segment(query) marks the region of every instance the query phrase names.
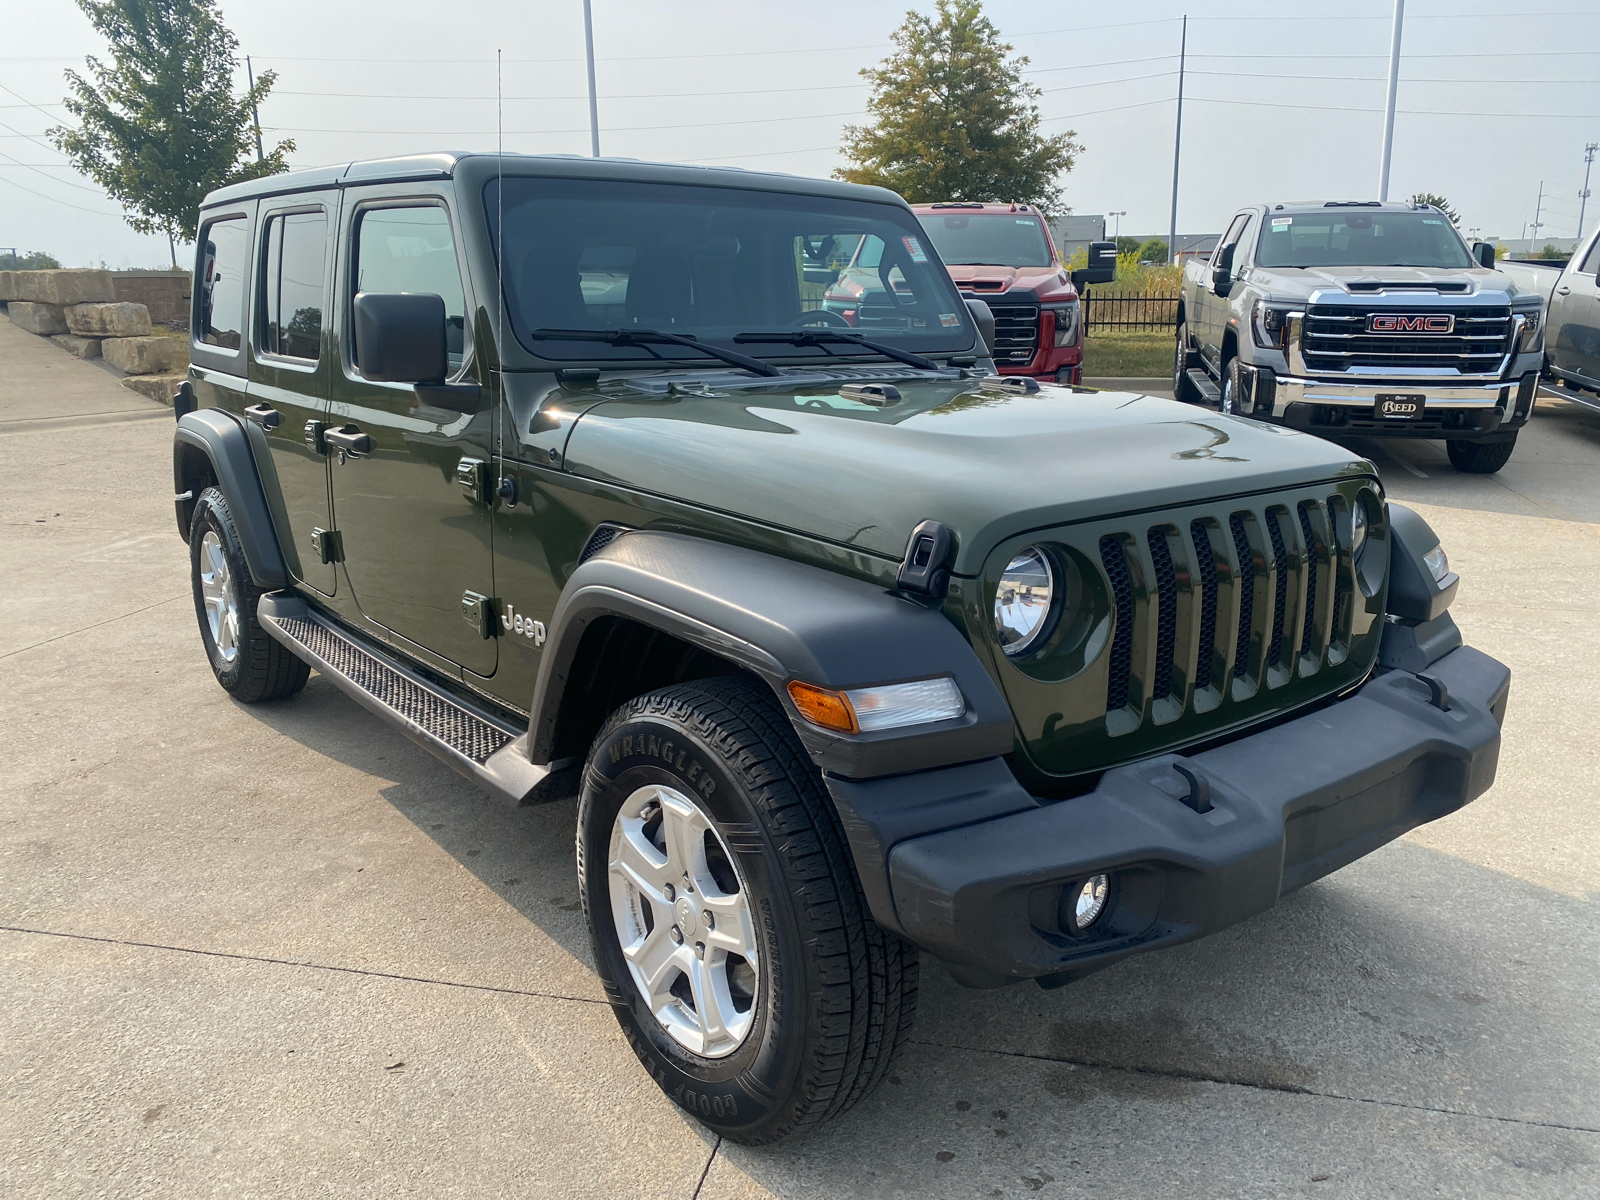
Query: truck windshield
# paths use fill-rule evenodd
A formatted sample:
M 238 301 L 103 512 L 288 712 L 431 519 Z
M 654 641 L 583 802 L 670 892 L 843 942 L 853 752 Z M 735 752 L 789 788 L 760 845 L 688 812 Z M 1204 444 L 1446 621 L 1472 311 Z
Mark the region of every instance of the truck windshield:
M 756 356 L 827 357 L 843 347 L 782 337 L 762 346 L 752 334 L 820 328 L 859 329 L 862 335 L 920 354 L 968 350 L 976 341 L 963 304 L 911 214 L 893 205 L 797 194 L 687 185 L 520 176 L 504 178 L 504 270 L 507 318 L 519 342 L 544 359 L 646 361 L 664 358 L 704 360 L 705 356 L 667 341 L 617 336 L 630 328 L 715 343 Z M 499 253 L 499 182 L 490 180 L 483 193 L 488 224 Z M 849 266 L 866 238 L 877 250 L 873 267 Z M 852 278 L 847 309 L 830 298 L 847 267 Z M 593 340 L 573 335 L 596 330 Z
M 1470 268 L 1476 264 L 1448 219 L 1438 213 L 1381 211 L 1370 213 L 1319 213 L 1270 215 L 1260 240 L 1256 263 L 1265 268 L 1302 268 L 1358 266 L 1393 266 L 1451 268 Z
M 1041 226 L 1037 220 L 1008 213 L 978 214 L 925 214 L 918 219 L 946 265 L 985 265 L 1019 267 L 1047 267 L 1055 265 Z

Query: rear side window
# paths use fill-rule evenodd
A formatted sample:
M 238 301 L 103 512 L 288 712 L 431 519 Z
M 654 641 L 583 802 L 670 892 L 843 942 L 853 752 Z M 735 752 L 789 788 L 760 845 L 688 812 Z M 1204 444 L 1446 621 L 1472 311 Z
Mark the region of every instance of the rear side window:
M 248 246 L 248 222 L 243 216 L 214 222 L 206 227 L 201 239 L 200 285 L 197 291 L 196 340 L 203 344 L 236 351 L 241 345 Z
M 429 206 L 372 209 L 360 214 L 357 241 L 356 292 L 438 294 L 444 301 L 449 364 L 453 372 L 462 365 L 465 349 L 464 294 L 448 215 L 442 207 Z
M 1600 239 L 1597 239 L 1591 247 L 1579 269 L 1581 273 L 1595 274 L 1600 272 Z
M 319 358 L 325 293 L 325 263 L 327 220 L 324 212 L 278 214 L 269 218 L 264 235 L 264 258 L 261 289 L 261 349 L 264 353 L 314 362 Z

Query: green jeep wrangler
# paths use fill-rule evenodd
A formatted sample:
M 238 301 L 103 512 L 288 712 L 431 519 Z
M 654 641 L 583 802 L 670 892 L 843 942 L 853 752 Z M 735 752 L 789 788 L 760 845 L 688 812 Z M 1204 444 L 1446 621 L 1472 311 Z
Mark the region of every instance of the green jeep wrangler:
M 848 1109 L 881 1080 L 912 1026 L 921 951 L 976 988 L 1032 978 L 1047 988 L 1228 926 L 1485 791 L 1495 772 L 1510 672 L 1463 642 L 1447 610 L 1459 581 L 1421 517 L 1387 501 L 1371 463 L 1316 437 L 1148 397 L 1059 387 L 995 373 L 982 302 L 963 302 L 909 207 L 889 191 L 767 174 L 577 158 L 436 154 L 301 172 L 224 188 L 206 199 L 199 225 L 190 374 L 176 396 L 176 522 L 190 549 L 198 628 L 218 682 L 243 703 L 288 698 L 316 671 L 488 792 L 514 806 L 577 795 L 576 863 L 596 969 L 631 1047 L 667 1095 L 722 1136 L 765 1143 Z M 868 238 L 883 288 L 849 321 L 823 306 L 823 294 Z

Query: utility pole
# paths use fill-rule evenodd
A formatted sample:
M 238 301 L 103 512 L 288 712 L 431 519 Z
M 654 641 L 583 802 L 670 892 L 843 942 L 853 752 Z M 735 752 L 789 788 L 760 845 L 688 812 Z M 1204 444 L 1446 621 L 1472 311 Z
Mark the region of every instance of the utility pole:
M 1115 211 L 1107 214 L 1115 219 L 1115 229 L 1114 238 L 1120 237 L 1120 220 L 1121 216 L 1126 215 L 1126 210 L 1121 211 Z
M 1175 131 L 1174 162 L 1171 211 L 1169 234 L 1169 263 L 1177 262 L 1176 231 L 1176 224 L 1181 146 L 1181 129 L 1186 49 L 1187 16 L 1183 15 L 1180 48 L 1180 67 L 1178 85 Z
M 596 80 L 591 7 L 591 0 L 584 0 L 584 18 L 590 110 L 592 156 L 598 158 L 600 153 L 598 122 Z
M 1538 230 L 1544 225 L 1541 219 L 1542 213 L 1542 199 L 1543 181 L 1540 182 L 1535 218 L 1529 227 L 1532 231 L 1534 240 L 1538 239 Z M 1534 253 L 1533 248 L 1530 242 L 1529 253 Z
M 1591 142 L 1585 146 L 1585 181 L 1583 189 L 1580 194 L 1580 215 L 1578 225 L 1578 237 L 1581 242 L 1583 236 L 1586 204 L 1590 194 L 1589 184 L 1590 178 L 1590 172 L 1597 150 L 1600 150 L 1600 143 Z
M 1388 201 L 1391 157 L 1396 106 L 1404 10 L 1404 0 L 1395 0 L 1391 42 L 1385 122 L 1380 170 L 1379 201 Z
M 256 104 L 252 98 L 252 111 L 258 158 L 258 162 L 264 161 L 264 156 L 259 115 Z M 248 54 L 246 59 L 247 67 L 247 78 L 250 90 L 254 90 L 253 70 L 250 57 Z

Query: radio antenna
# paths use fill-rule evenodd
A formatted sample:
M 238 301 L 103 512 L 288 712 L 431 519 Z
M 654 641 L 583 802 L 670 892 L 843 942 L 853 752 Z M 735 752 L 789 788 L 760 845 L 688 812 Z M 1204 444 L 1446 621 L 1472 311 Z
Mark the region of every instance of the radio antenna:
M 503 439 L 505 423 L 507 419 L 504 380 L 505 339 L 504 335 L 505 303 L 504 257 L 505 233 L 503 222 L 503 107 L 502 62 L 503 50 L 497 49 L 496 69 L 497 107 L 497 160 L 496 197 L 497 201 L 496 230 L 497 272 L 496 287 L 498 302 L 496 340 L 496 363 L 499 368 L 499 377 L 496 382 L 496 424 L 497 492 L 503 488 L 504 456 Z

